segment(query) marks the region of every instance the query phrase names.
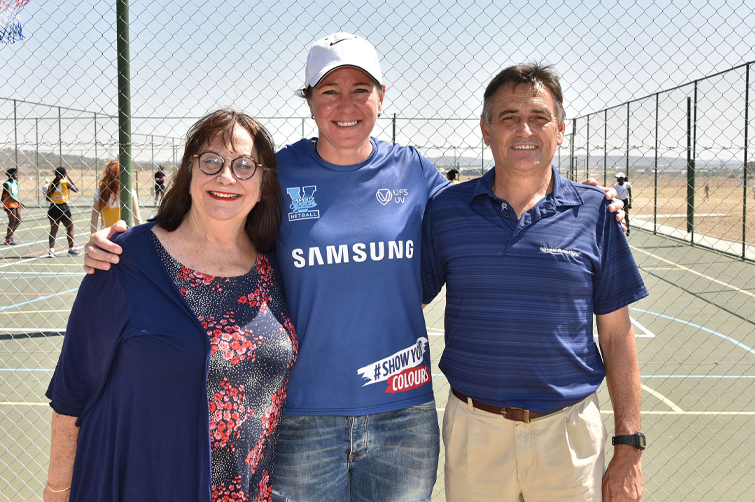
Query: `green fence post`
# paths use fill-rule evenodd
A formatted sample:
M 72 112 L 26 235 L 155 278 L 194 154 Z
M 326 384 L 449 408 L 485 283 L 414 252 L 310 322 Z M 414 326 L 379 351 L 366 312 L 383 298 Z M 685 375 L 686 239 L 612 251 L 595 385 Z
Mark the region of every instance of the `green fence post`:
M 569 179 L 573 181 L 575 180 L 575 153 L 575 148 L 574 144 L 575 142 L 576 136 L 577 118 L 572 119 L 572 131 L 570 143 L 570 158 Z
M 586 175 L 585 179 L 589 179 L 589 166 L 590 138 L 590 115 L 588 115 L 587 118 L 587 124 L 586 147 Z
M 17 102 L 14 98 L 13 102 L 14 104 L 14 147 L 15 151 L 14 156 L 14 166 L 17 170 L 19 168 L 18 155 L 18 151 L 17 116 Z M 20 180 L 20 175 L 17 174 L 17 175 Z
M 58 107 L 58 114 L 59 136 L 59 166 L 63 167 L 62 152 L 62 116 L 61 107 Z
M 121 209 L 121 217 L 129 227 L 133 225 L 132 195 L 131 120 L 130 69 L 129 38 L 129 9 L 128 0 L 117 0 L 117 46 L 118 60 L 119 146 L 120 179 L 121 185 L 120 195 Z
M 693 151 L 692 114 L 692 98 L 688 97 L 687 100 L 687 202 L 687 233 L 692 234 L 691 238 L 694 243 L 694 202 L 695 164 Z
M 746 79 L 745 102 L 745 114 L 744 137 L 744 151 L 743 196 L 742 245 L 742 260 L 746 258 L 747 239 L 747 216 L 748 182 L 748 147 L 749 115 L 749 106 L 750 66 L 749 62 L 746 66 Z
M 39 155 L 39 132 L 38 123 L 39 119 L 35 117 L 35 162 L 36 180 L 37 202 L 38 208 L 42 202 L 40 196 L 41 196 L 40 189 L 40 178 Z
M 154 184 L 155 167 L 154 152 L 154 135 L 150 135 L 151 145 L 151 154 L 152 176 L 152 180 L 150 180 L 151 189 L 150 192 L 154 199 L 156 196 Z M 146 200 L 145 203 L 146 205 Z
M 604 167 L 603 186 L 607 186 L 607 113 L 608 109 L 605 109 L 604 112 Z
M 392 144 L 395 145 L 396 143 L 396 122 L 397 114 L 395 113 L 393 114 L 392 125 Z
M 481 142 L 481 177 L 484 173 L 484 148 L 485 144 L 484 143 L 484 139 L 482 139 Z M 560 158 L 559 160 L 559 173 L 560 171 Z M 559 159 L 560 157 L 560 145 L 559 147 Z
M 630 104 L 631 103 L 627 102 L 626 130 L 626 153 L 625 180 L 628 180 L 630 176 L 629 167 L 629 161 L 630 139 Z
M 654 227 L 653 233 L 656 234 L 657 232 L 658 197 L 658 161 L 659 139 L 659 94 L 656 92 L 656 107 L 655 136 L 655 149 L 654 172 Z
M 94 164 L 95 172 L 95 185 L 99 177 L 98 172 L 98 156 L 97 133 L 97 114 L 98 113 L 94 112 L 94 139 L 95 161 L 95 166 Z

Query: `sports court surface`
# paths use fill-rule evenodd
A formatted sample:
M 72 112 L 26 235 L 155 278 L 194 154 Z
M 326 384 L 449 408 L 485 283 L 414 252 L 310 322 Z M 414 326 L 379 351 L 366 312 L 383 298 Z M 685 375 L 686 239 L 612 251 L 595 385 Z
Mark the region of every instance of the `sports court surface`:
M 644 455 L 645 500 L 668 501 L 755 500 L 755 348 L 755 265 L 635 229 L 629 241 L 651 296 L 629 307 L 637 337 L 643 393 L 643 428 L 650 444 Z M 20 245 L 0 247 L 0 501 L 40 500 L 48 463 L 50 411 L 44 394 L 58 356 L 67 317 L 83 275 L 81 258 L 68 257 L 64 252 L 52 259 L 46 257 L 48 224 L 43 209 L 26 209 L 18 238 Z M 436 366 L 443 347 L 443 295 L 425 310 L 433 357 L 436 397 L 441 417 L 449 388 Z M 78 246 L 88 239 L 89 208 L 73 208 Z M 606 426 L 612 435 L 612 414 L 605 386 L 600 392 Z M 442 458 L 435 500 L 443 501 Z M 66 249 L 63 228 L 58 233 L 58 249 Z

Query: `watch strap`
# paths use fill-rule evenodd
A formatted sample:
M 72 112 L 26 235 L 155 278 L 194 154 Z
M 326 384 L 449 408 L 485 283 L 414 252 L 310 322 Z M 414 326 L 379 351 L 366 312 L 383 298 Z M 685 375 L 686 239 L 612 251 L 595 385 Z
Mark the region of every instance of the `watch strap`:
M 640 450 L 644 450 L 646 446 L 646 439 L 644 434 L 640 432 L 630 435 L 620 435 L 612 437 L 612 445 L 630 445 Z

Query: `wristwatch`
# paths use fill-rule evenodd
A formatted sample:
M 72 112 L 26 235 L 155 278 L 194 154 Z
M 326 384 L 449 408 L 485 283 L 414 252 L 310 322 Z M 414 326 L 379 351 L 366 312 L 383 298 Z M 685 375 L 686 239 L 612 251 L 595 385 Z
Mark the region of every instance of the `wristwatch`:
M 647 444 L 646 437 L 643 432 L 638 432 L 632 435 L 624 435 L 614 436 L 612 439 L 612 445 L 620 445 L 624 444 L 633 446 L 639 450 L 644 450 Z

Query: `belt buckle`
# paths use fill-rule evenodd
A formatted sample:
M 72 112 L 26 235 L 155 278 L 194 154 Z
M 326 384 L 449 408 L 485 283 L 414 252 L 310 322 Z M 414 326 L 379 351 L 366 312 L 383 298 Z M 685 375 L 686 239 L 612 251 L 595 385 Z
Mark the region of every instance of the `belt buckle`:
M 513 410 L 521 411 L 523 416 L 523 423 L 530 423 L 530 410 L 521 408 L 511 407 L 513 408 L 502 408 L 502 414 L 504 418 L 509 419 L 515 421 L 519 421 L 515 418 L 508 416 L 508 410 Z

